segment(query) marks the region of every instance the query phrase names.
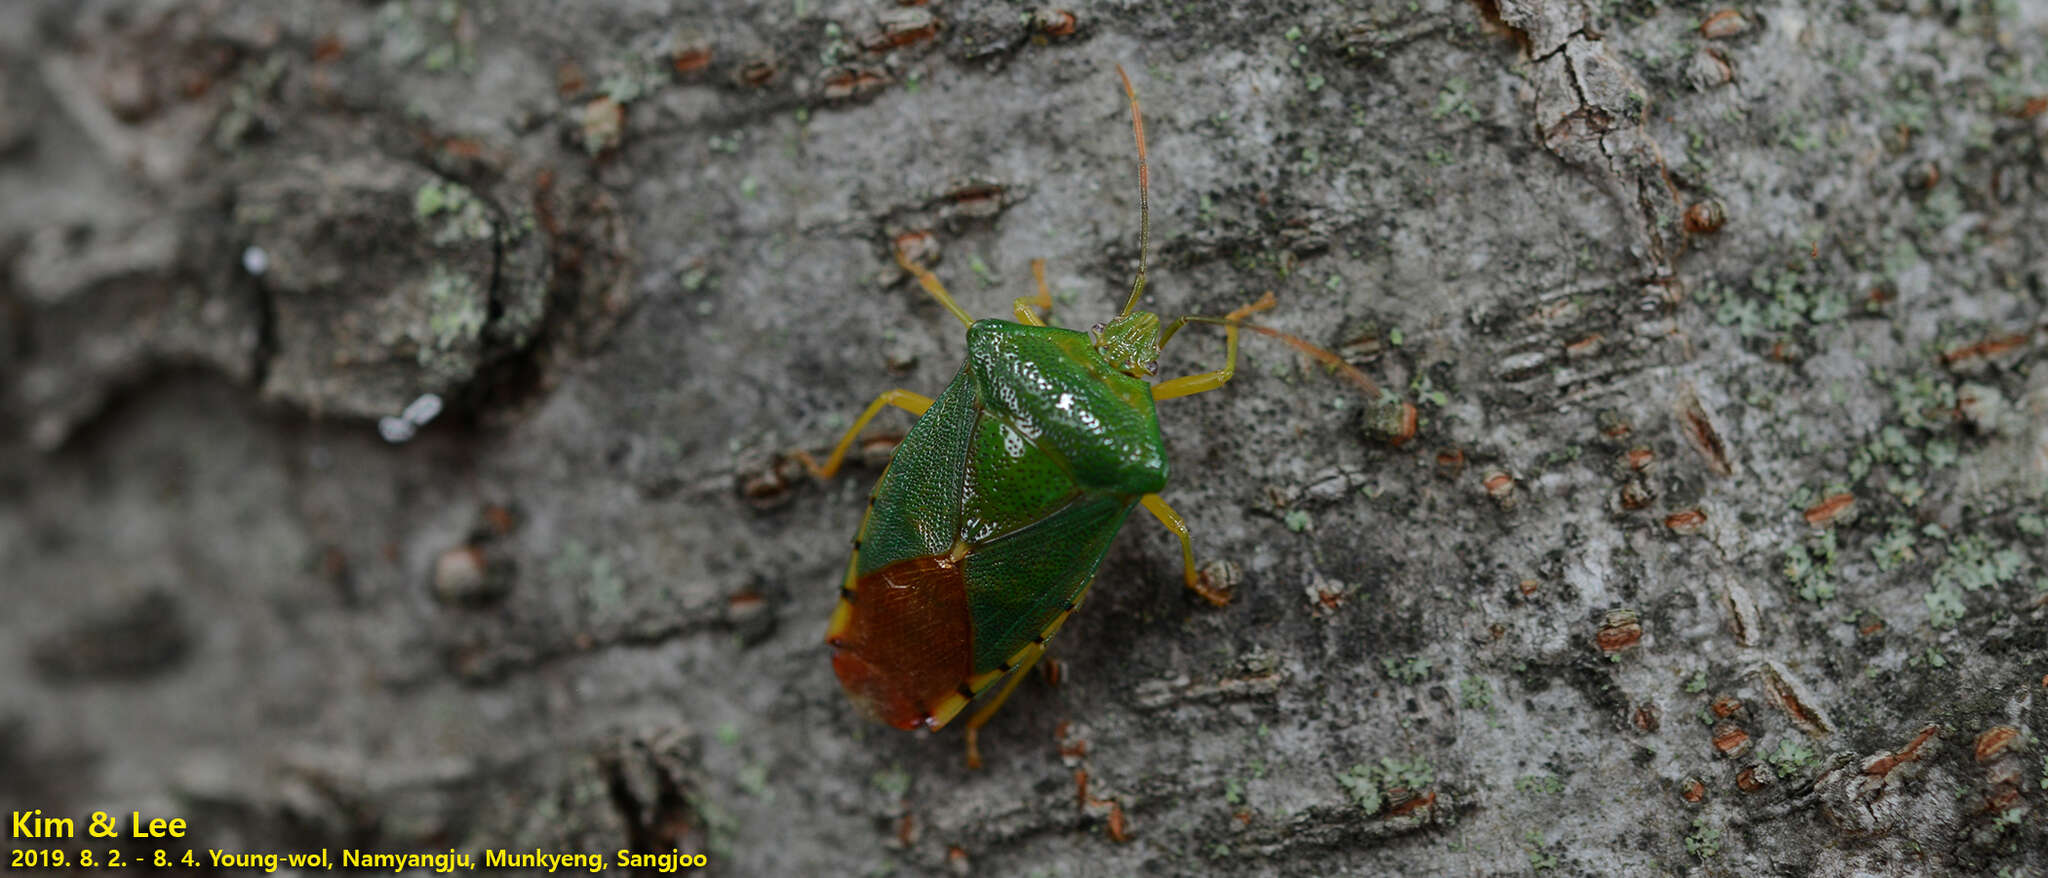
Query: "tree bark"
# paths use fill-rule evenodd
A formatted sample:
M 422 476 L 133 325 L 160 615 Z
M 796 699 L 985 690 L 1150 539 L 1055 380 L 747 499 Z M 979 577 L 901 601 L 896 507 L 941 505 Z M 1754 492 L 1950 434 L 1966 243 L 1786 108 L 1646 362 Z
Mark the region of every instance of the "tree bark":
M 717 874 L 2041 874 L 2048 865 L 2048 20 L 2036 0 L 1704 4 L 1687 0 L 1425 0 L 1308 6 L 795 2 L 44 3 L 0 7 L 0 722 L 0 808 L 186 817 L 195 850 L 698 852 Z M 929 262 L 970 314 L 1007 317 L 1044 258 L 1060 324 L 1080 329 L 1113 316 L 1139 263 L 1135 158 L 1118 62 L 1144 102 L 1151 185 L 1150 311 L 1218 315 L 1274 291 L 1261 323 L 1335 351 L 1376 385 L 1372 393 L 1268 335 L 1247 334 L 1227 387 L 1160 407 L 1175 477 L 1164 496 L 1188 520 L 1205 573 L 1235 595 L 1219 609 L 1181 587 L 1177 541 L 1137 515 L 1050 651 L 1058 670 L 1026 682 L 980 738 L 986 769 L 963 768 L 957 731 L 911 735 L 863 723 L 838 691 L 821 639 L 864 502 L 908 416 L 885 413 L 839 479 L 817 483 L 789 455 L 823 450 L 879 392 L 941 389 L 963 356 L 961 327 L 894 264 L 892 247 Z M 1221 333 L 1193 325 L 1165 350 L 1163 376 L 1215 369 Z

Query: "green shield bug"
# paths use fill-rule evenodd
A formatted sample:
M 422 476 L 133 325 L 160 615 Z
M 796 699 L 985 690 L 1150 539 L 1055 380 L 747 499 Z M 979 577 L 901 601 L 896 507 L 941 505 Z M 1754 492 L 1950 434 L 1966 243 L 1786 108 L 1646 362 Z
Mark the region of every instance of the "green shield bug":
M 1183 316 L 1163 326 L 1156 314 L 1134 309 L 1146 285 L 1145 258 L 1149 235 L 1149 186 L 1142 118 L 1130 78 L 1117 66 L 1131 109 L 1139 172 L 1140 242 L 1138 270 L 1121 314 L 1086 333 L 1047 325 L 1035 309 L 1051 309 L 1042 260 L 1032 263 L 1038 296 L 1015 300 L 1015 320 L 973 320 L 950 296 L 935 275 L 896 248 L 896 261 L 967 328 L 967 356 L 958 373 L 935 400 L 901 388 L 883 393 L 861 413 L 821 466 L 802 452 L 796 456 L 819 480 L 835 475 L 858 433 L 887 406 L 919 415 L 871 493 L 826 637 L 837 678 L 862 711 L 900 729 L 939 729 L 999 682 L 1008 681 L 966 723 L 967 763 L 979 766 L 975 735 L 1043 653 L 1045 645 L 1081 602 L 1116 533 L 1134 507 L 1142 507 L 1179 537 L 1185 585 L 1219 607 L 1230 598 L 1197 575 L 1188 527 L 1158 493 L 1166 486 L 1168 467 L 1154 402 L 1221 388 L 1233 376 L 1240 327 L 1276 337 L 1340 370 L 1375 397 L 1371 382 L 1333 354 L 1275 330 L 1243 323 L 1244 317 L 1275 304 L 1271 293 L 1222 317 Z M 1217 370 L 1149 384 L 1162 346 L 1189 322 L 1221 325 L 1226 331 L 1226 362 Z

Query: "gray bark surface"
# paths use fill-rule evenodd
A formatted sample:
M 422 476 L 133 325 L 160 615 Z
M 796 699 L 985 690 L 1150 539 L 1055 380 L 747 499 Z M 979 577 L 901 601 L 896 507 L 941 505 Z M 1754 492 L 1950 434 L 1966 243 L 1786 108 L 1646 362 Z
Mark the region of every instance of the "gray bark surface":
M 78 3 L 0 3 L 0 770 L 0 809 L 185 815 L 200 845 L 228 850 L 699 850 L 724 875 L 2048 874 L 2048 34 L 2040 0 L 1855 0 L 1767 3 L 1397 0 L 1340 4 L 699 2 Z M 1063 326 L 1110 318 L 1138 262 L 1133 156 L 1119 61 L 1144 101 L 1152 167 L 1152 311 L 1216 315 L 1274 291 L 1260 322 L 1338 351 L 1387 391 L 1372 396 L 1272 338 L 1247 334 L 1235 380 L 1219 391 L 1161 405 L 1177 507 L 1232 604 L 1217 609 L 1181 587 L 1178 543 L 1142 514 L 1118 538 L 1086 605 L 1051 644 L 1059 680 L 1029 679 L 980 738 L 987 768 L 963 768 L 958 733 L 905 734 L 861 721 L 838 690 L 821 637 L 868 490 L 909 418 L 885 413 L 848 473 L 815 483 L 787 455 L 823 451 L 878 392 L 941 389 L 962 358 L 961 328 L 892 263 L 891 245 L 914 245 L 973 315 L 1006 317 L 1043 257 Z M 1166 376 L 1215 368 L 1221 332 L 1193 326 L 1166 350 Z

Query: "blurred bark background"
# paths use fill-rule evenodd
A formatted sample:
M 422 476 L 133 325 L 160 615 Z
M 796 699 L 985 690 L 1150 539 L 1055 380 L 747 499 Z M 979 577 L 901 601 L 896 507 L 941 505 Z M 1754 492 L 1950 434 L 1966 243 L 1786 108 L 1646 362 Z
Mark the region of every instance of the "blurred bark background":
M 2048 5 L 2034 0 L 1381 0 L 1336 4 L 739 1 L 39 2 L 0 5 L 0 785 L 3 807 L 186 816 L 199 844 L 231 849 L 706 851 L 716 874 L 2033 874 L 2048 869 L 2048 65 Z M 911 736 L 859 722 L 837 690 L 820 638 L 865 494 L 908 419 L 888 414 L 849 476 L 816 485 L 782 455 L 823 448 L 882 389 L 938 390 L 962 356 L 961 330 L 893 267 L 891 242 L 914 244 L 974 314 L 1003 316 L 1045 257 L 1065 326 L 1110 316 L 1137 262 L 1134 168 L 1116 62 L 1129 68 L 1149 115 L 1156 266 L 1148 305 L 1168 315 L 1222 312 L 1273 289 L 1268 323 L 1337 350 L 1388 389 L 1375 399 L 1257 335 L 1229 388 L 1161 407 L 1177 479 L 1166 493 L 1237 600 L 1217 610 L 1181 589 L 1173 538 L 1141 516 L 1121 535 L 1086 606 L 1053 644 L 1060 680 L 1028 682 L 982 738 L 988 769 L 965 771 L 956 732 Z M 1197 327 L 1166 352 L 1166 375 L 1214 367 L 1220 339 Z

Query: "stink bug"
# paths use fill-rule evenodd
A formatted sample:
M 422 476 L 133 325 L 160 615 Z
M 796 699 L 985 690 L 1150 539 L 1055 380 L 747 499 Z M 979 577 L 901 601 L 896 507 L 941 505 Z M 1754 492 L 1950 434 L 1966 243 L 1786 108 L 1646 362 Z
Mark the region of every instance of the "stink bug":
M 897 263 L 967 328 L 967 358 L 936 400 L 901 388 L 883 393 L 854 421 L 822 466 L 801 451 L 795 456 L 820 480 L 836 473 L 861 430 L 887 406 L 919 414 L 871 494 L 826 637 L 841 686 L 863 711 L 899 729 L 939 729 L 1007 676 L 1008 681 L 966 722 L 967 764 L 979 766 L 975 731 L 992 716 L 1083 598 L 1110 543 L 1134 507 L 1141 506 L 1180 538 L 1185 585 L 1219 607 L 1230 598 L 1197 574 L 1188 527 L 1160 495 L 1169 472 L 1154 403 L 1219 388 L 1233 377 L 1240 327 L 1277 337 L 1333 366 L 1376 395 L 1371 383 L 1335 355 L 1288 335 L 1241 321 L 1275 303 L 1270 294 L 1221 318 L 1188 315 L 1163 326 L 1157 314 L 1134 309 L 1146 285 L 1145 258 L 1149 235 L 1148 175 L 1142 119 L 1135 90 L 1119 65 L 1137 145 L 1140 216 L 1139 267 L 1121 314 L 1086 333 L 1047 325 L 1036 310 L 1052 308 L 1041 259 L 1032 263 L 1038 296 L 1014 301 L 1015 320 L 972 320 L 931 272 L 893 246 Z M 1190 322 L 1221 325 L 1226 333 L 1226 363 L 1218 370 L 1148 384 L 1163 345 Z

